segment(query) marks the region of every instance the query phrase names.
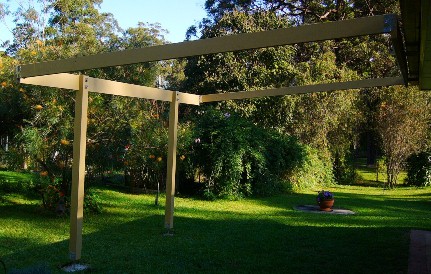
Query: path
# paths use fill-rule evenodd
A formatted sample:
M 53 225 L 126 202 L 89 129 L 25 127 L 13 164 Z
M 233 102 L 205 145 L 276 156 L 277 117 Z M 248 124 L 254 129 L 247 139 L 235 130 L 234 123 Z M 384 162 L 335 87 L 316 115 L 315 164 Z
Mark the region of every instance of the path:
M 431 274 L 431 231 L 411 230 L 410 237 L 409 263 L 408 268 L 408 274 Z

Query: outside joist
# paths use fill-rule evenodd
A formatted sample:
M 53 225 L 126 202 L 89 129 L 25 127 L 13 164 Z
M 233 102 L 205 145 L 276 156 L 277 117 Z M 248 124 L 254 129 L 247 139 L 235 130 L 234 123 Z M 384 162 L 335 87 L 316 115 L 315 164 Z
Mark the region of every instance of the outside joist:
M 79 90 L 79 75 L 70 74 L 66 73 L 58 73 L 60 74 L 47 75 L 25 78 L 20 78 L 20 83 L 34 85 L 50 87 L 65 89 L 74 90 Z
M 253 49 L 293 44 L 359 36 L 389 33 L 396 27 L 397 22 L 396 15 L 384 15 L 323 23 L 306 25 L 261 32 L 240 34 L 186 42 L 120 51 L 54 61 L 23 65 L 17 69 L 20 78 L 66 72 L 79 71 L 89 69 L 116 66 L 172 59 L 209 54 Z
M 91 92 L 101 93 L 114 95 L 156 100 L 171 102 L 173 97 L 174 91 L 142 86 L 119 82 L 95 78 L 89 77 L 85 77 L 86 81 L 84 84 L 87 89 Z M 35 85 L 51 87 L 74 90 L 79 90 L 79 75 L 64 73 L 58 73 L 60 74 L 46 75 L 19 79 L 21 83 Z M 178 97 L 179 103 L 196 105 L 200 104 L 199 95 L 178 92 Z
M 279 88 L 275 89 L 236 92 L 216 94 L 204 95 L 201 96 L 201 102 L 204 103 L 216 101 L 221 101 L 241 99 L 258 98 L 258 97 L 277 96 L 299 94 L 340 90 L 356 89 L 382 86 L 403 85 L 404 81 L 402 77 L 389 77 L 387 78 L 383 78 L 371 79 L 352 81 L 331 83 L 300 86 Z

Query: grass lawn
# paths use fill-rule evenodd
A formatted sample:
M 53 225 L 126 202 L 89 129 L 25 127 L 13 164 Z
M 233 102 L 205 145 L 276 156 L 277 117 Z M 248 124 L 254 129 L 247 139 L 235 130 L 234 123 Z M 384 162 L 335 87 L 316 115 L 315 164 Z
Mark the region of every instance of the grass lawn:
M 293 210 L 295 205 L 315 203 L 315 193 L 311 192 L 237 201 L 203 201 L 190 198 L 176 198 L 174 225 L 175 236 L 163 236 L 164 206 L 154 206 L 154 195 L 132 195 L 104 188 L 97 189 L 103 202 L 104 213 L 97 215 L 87 214 L 84 218 L 83 254 L 82 261 L 91 265 L 94 273 L 317 273 L 321 272 L 342 273 L 407 273 L 409 234 L 410 229 L 431 230 L 431 189 L 421 189 L 401 187 L 394 190 L 385 190 L 381 188 L 358 186 L 338 186 L 330 189 L 336 194 L 336 206 L 353 210 L 358 214 L 346 216 L 306 213 Z M 65 217 L 55 217 L 41 211 L 39 200 L 17 194 L 3 194 L 0 204 L 0 256 L 9 268 L 21 269 L 33 266 L 46 265 L 55 273 L 60 272 L 57 266 L 68 261 L 69 220 Z
M 355 165 L 358 176 L 356 183 L 360 185 L 375 186 L 380 187 L 384 187 L 387 179 L 386 171 L 384 166 L 381 167 L 377 176 L 376 167 L 371 167 L 366 165 L 366 158 L 359 158 L 355 160 Z M 397 180 L 397 184 L 404 184 L 407 177 L 407 172 L 403 170 L 399 174 Z M 382 165 L 384 163 L 379 163 Z

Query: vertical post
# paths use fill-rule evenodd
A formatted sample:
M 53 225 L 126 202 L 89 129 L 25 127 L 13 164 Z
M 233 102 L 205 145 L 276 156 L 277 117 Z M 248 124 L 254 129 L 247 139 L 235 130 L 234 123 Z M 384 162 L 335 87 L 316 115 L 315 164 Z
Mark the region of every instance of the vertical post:
M 71 260 L 78 260 L 81 258 L 82 240 L 83 213 L 84 191 L 85 167 L 86 145 L 87 118 L 88 100 L 88 79 L 85 75 L 80 75 L 79 80 L 79 89 L 76 95 L 74 129 L 73 154 L 72 179 L 71 207 L 70 218 L 70 241 L 69 245 L 70 257 Z
M 176 160 L 177 140 L 177 128 L 178 122 L 179 98 L 178 92 L 174 92 L 172 100 L 170 104 L 169 125 L 168 155 L 167 168 L 166 191 L 165 219 L 165 227 L 168 231 L 173 228 L 174 201 L 175 189 Z

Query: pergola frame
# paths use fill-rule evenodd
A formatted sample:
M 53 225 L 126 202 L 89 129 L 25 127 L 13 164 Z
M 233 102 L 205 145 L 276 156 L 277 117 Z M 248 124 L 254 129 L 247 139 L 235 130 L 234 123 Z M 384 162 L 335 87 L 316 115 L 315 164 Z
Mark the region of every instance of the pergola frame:
M 83 210 L 85 166 L 88 98 L 89 92 L 93 92 L 132 97 L 165 101 L 170 102 L 168 153 L 166 187 L 165 228 L 169 230 L 173 228 L 177 138 L 178 113 L 180 104 L 187 104 L 198 105 L 209 102 L 260 97 L 355 89 L 375 87 L 380 86 L 407 85 L 407 65 L 396 15 L 392 14 L 301 26 L 254 33 L 240 34 L 214 38 L 149 47 L 39 63 L 22 65 L 17 67 L 17 75 L 21 83 L 67 89 L 76 90 L 73 154 L 71 207 L 70 218 L 70 259 L 77 260 L 81 258 L 82 242 Z M 402 77 L 393 77 L 331 83 L 260 90 L 203 95 L 199 95 L 129 84 L 89 77 L 90 76 L 69 74 L 64 72 L 80 71 L 90 69 L 180 58 L 210 54 L 270 47 L 343 38 L 378 34 L 390 34 Z

